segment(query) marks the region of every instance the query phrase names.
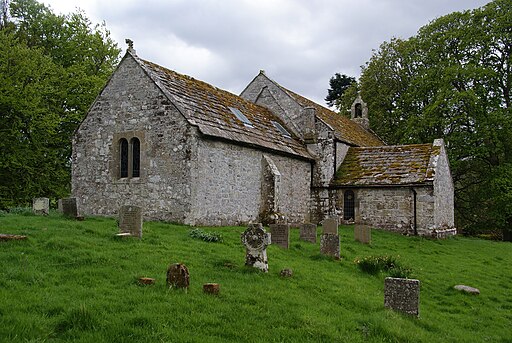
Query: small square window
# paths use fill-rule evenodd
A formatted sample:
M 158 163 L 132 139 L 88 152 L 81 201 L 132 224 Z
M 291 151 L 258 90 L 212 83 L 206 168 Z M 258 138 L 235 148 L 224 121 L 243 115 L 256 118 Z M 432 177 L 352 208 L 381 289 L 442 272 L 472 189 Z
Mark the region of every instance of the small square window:
M 279 123 L 274 121 L 272 121 L 273 125 L 278 129 L 285 138 L 291 138 L 291 134 Z
M 229 107 L 230 111 L 235 115 L 238 120 L 242 121 L 243 124 L 248 127 L 254 127 L 251 121 L 239 110 L 235 108 L 231 107 Z

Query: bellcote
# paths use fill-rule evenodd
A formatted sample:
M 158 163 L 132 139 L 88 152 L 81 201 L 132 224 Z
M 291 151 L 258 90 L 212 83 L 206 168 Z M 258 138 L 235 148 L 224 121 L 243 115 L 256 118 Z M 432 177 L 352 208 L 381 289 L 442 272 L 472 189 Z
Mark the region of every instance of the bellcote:
M 369 129 L 368 109 L 367 105 L 362 99 L 359 93 L 356 98 L 351 107 L 351 119 L 367 129 Z

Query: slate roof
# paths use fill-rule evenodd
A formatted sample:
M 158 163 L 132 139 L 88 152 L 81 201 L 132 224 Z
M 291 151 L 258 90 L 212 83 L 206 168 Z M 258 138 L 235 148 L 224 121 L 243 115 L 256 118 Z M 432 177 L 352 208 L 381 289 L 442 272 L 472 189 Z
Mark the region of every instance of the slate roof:
M 366 129 L 357 123 L 342 115 L 336 113 L 294 92 L 287 89 L 271 79 L 268 79 L 271 81 L 303 107 L 313 107 L 316 111 L 316 116 L 322 120 L 334 130 L 337 139 L 350 145 L 357 146 L 381 146 L 386 144 L 372 131 Z
M 432 183 L 435 175 L 435 167 L 441 150 L 440 146 L 431 144 L 417 144 L 413 145 L 370 147 L 350 147 L 344 160 L 338 169 L 331 185 L 336 186 L 363 186 L 410 185 L 427 184 Z
M 155 83 L 191 124 L 197 126 L 202 134 L 278 151 L 308 159 L 313 159 L 304 146 L 297 137 L 292 134 L 290 138 L 284 137 L 271 121 L 277 122 L 285 126 L 270 110 L 252 103 L 232 93 L 215 87 L 204 82 L 168 69 L 151 62 L 140 59 L 134 53 L 129 54 L 137 61 Z M 248 127 L 233 114 L 229 107 L 239 109 L 251 122 L 253 127 Z

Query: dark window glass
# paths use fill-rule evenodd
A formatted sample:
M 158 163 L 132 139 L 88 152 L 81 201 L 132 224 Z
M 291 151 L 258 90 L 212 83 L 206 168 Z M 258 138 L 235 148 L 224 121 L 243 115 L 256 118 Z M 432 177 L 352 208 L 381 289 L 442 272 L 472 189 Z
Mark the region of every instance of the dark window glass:
M 359 103 L 358 102 L 355 106 L 355 118 L 361 118 L 362 116 L 362 105 Z
M 354 192 L 350 190 L 348 190 L 344 192 L 344 203 L 343 210 L 344 214 L 343 216 L 344 220 L 354 220 L 355 216 L 355 199 Z
M 138 138 L 134 138 L 131 140 L 132 152 L 132 177 L 140 177 L 140 142 Z
M 128 141 L 125 139 L 121 139 L 120 142 L 120 177 L 123 178 L 128 177 L 128 156 L 129 152 L 128 145 Z

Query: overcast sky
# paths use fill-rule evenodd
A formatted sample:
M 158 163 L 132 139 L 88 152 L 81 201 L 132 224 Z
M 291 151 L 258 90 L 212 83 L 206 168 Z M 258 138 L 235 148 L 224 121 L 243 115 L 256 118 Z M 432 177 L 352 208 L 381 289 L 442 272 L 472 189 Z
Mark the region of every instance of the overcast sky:
M 473 9 L 485 5 L 490 0 L 42 0 L 57 13 L 67 14 L 81 8 L 94 23 L 105 22 L 113 38 L 124 51 L 126 47 L 125 38 L 133 39 L 136 52 L 140 57 L 179 72 L 207 82 L 217 87 L 239 94 L 261 69 L 265 70 L 267 75 L 285 87 L 324 105 L 330 78 L 337 72 L 358 78 L 361 66 L 370 59 L 373 49 L 377 49 L 382 42 L 394 37 L 407 38 L 415 34 L 418 29 L 438 17 L 452 12 Z

